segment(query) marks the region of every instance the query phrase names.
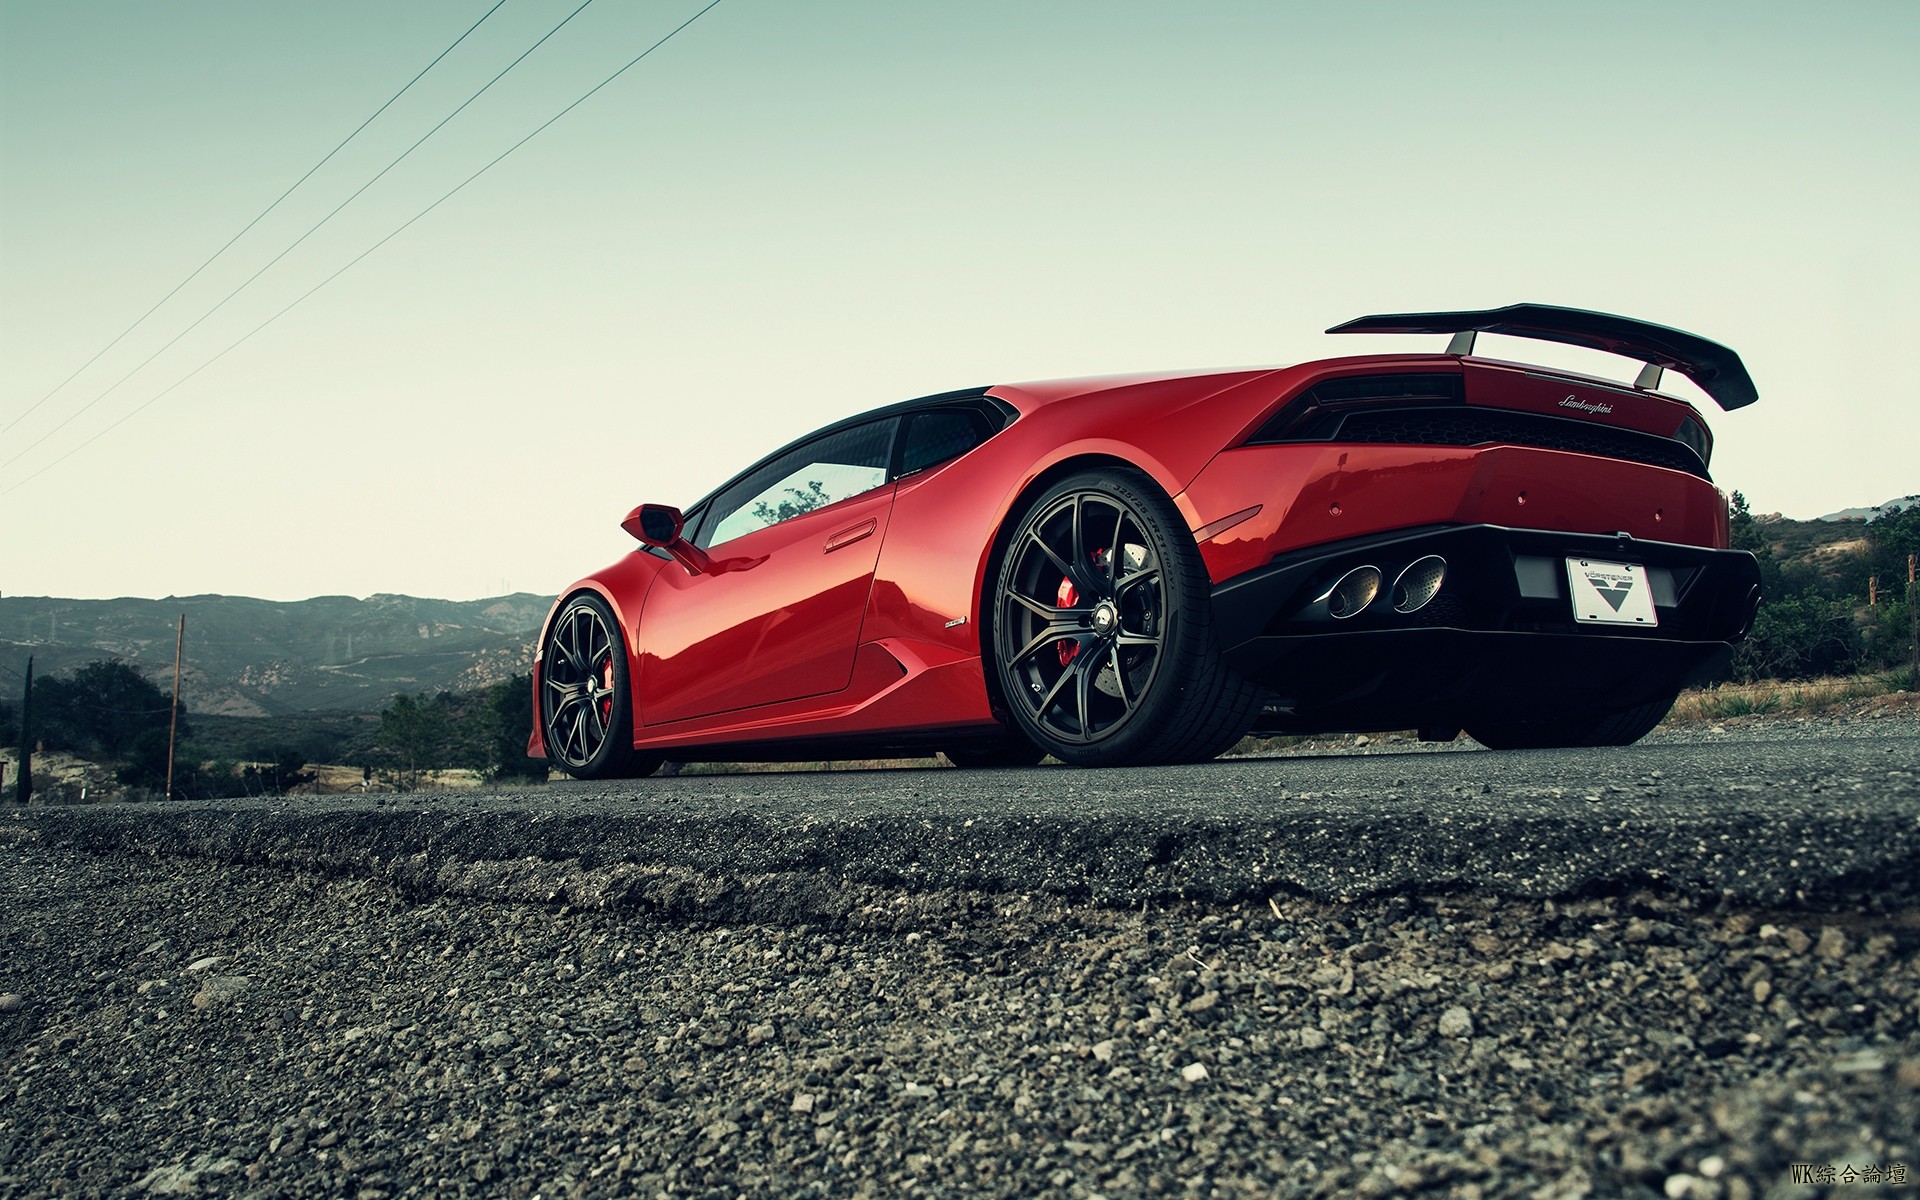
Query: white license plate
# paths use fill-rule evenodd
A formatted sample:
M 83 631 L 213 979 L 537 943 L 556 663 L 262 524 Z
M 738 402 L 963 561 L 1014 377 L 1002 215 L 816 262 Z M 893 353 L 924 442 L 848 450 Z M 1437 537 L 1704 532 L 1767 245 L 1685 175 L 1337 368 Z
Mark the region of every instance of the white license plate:
M 1657 617 L 1645 566 L 1569 557 L 1566 561 L 1574 614 L 1577 622 L 1630 625 L 1645 627 L 1657 627 Z

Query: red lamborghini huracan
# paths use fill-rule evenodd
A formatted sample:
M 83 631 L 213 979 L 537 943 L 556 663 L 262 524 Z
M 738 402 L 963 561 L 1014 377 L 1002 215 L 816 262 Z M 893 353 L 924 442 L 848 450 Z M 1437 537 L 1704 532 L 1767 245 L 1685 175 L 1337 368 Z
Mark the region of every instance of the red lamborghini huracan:
M 848 418 L 775 451 L 687 509 L 641 504 L 622 523 L 642 546 L 565 590 L 543 627 L 534 666 L 536 724 L 528 749 L 581 779 L 648 774 L 664 760 L 794 759 L 943 753 L 961 767 L 1057 760 L 1089 766 L 1195 761 L 1219 754 L 1248 732 L 1416 728 L 1428 739 L 1469 734 L 1493 748 L 1629 744 L 1655 726 L 1683 684 L 1723 671 L 1759 604 L 1759 574 L 1752 556 L 1728 549 L 1728 507 L 1708 476 L 1711 436 L 1689 403 L 1656 391 L 1667 368 L 1689 376 L 1726 410 L 1752 403 L 1756 390 L 1736 353 L 1691 333 L 1601 313 L 1528 303 L 1495 310 L 1360 317 L 1328 332 L 1453 334 L 1445 353 L 1342 357 L 1286 367 L 1000 385 L 932 395 Z M 1632 385 L 1474 355 L 1480 330 L 1592 347 L 1646 363 Z

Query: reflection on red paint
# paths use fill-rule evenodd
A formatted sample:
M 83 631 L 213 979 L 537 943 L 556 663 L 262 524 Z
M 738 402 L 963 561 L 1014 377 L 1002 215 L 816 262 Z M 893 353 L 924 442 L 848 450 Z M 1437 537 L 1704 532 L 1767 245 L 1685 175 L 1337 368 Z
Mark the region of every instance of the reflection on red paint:
M 1435 354 L 1350 356 L 1282 368 L 1025 384 L 991 390 L 1018 415 L 1003 431 L 962 456 L 715 547 L 712 561 L 637 551 L 573 586 L 599 592 L 612 606 L 630 649 L 638 746 L 665 751 L 698 747 L 716 757 L 732 749 L 843 740 L 884 747 L 941 734 L 999 729 L 984 660 L 991 651 L 992 592 L 1002 536 L 1052 480 L 1095 465 L 1135 470 L 1173 499 L 1215 585 L 1270 564 L 1276 556 L 1345 539 L 1416 527 L 1485 524 L 1726 547 L 1726 503 L 1708 480 L 1680 471 L 1580 453 L 1498 444 L 1471 446 L 1304 441 L 1250 446 L 1247 440 L 1315 384 L 1338 376 L 1462 374 L 1465 403 L 1668 437 L 1698 416 L 1681 400 L 1539 368 Z M 1064 579 L 1057 598 L 1067 606 L 1079 599 Z M 1071 662 L 1075 643 L 1061 640 L 1061 662 Z

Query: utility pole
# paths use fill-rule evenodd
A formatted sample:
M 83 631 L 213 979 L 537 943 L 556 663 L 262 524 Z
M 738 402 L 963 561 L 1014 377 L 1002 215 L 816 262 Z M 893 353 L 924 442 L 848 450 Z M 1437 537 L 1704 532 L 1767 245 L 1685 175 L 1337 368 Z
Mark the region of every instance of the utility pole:
M 184 612 L 179 619 L 176 643 L 176 656 L 170 717 L 166 798 L 170 801 L 173 797 L 173 786 L 175 747 L 175 739 L 177 731 L 181 670 L 184 636 Z
M 21 805 L 29 804 L 32 789 L 31 774 L 32 736 L 31 707 L 34 659 L 30 656 L 26 670 L 26 680 L 21 710 L 19 743 L 20 749 L 19 777 L 17 781 L 17 799 Z
M 1907 599 L 1910 618 L 1910 634 L 1912 641 L 1912 669 L 1909 681 L 1909 688 L 1920 692 L 1920 593 L 1916 589 L 1916 561 L 1920 556 L 1910 552 L 1908 560 L 1908 578 Z

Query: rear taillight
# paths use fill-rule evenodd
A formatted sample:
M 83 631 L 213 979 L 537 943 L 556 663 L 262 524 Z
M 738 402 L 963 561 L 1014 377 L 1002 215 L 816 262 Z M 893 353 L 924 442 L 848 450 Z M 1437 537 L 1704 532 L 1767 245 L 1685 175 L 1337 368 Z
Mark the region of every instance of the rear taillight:
M 1348 411 L 1374 407 L 1425 407 L 1464 404 L 1463 378 L 1457 374 L 1381 374 L 1343 377 L 1321 381 L 1286 403 L 1248 440 L 1250 445 L 1315 439 L 1331 431 Z
M 1682 420 L 1673 437 L 1693 451 L 1700 461 L 1703 467 L 1709 466 L 1712 449 L 1712 435 L 1696 417 L 1688 416 Z

